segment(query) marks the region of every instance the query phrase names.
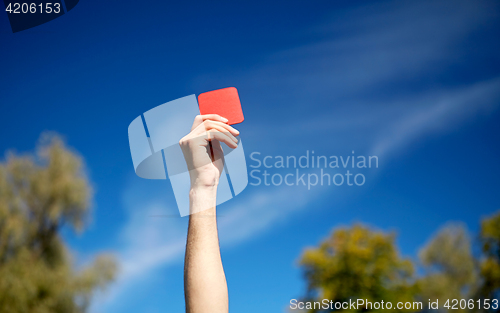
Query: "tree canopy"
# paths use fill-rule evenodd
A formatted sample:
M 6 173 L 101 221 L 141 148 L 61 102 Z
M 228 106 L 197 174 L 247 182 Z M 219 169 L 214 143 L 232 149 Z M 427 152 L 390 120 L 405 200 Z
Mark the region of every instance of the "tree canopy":
M 411 261 L 400 256 L 394 243 L 395 235 L 373 230 L 365 226 L 358 224 L 350 228 L 341 228 L 336 230 L 316 248 L 310 248 L 305 251 L 300 260 L 300 264 L 304 270 L 309 289 L 309 294 L 306 298 L 329 299 L 335 302 L 343 302 L 353 298 L 358 299 L 366 299 L 370 301 L 403 301 L 413 301 L 413 283 L 411 279 L 414 271 L 413 265 Z M 396 308 L 387 311 L 401 311 Z M 358 311 L 363 311 L 367 308 L 359 308 Z
M 395 241 L 395 234 L 377 230 L 361 224 L 336 229 L 317 247 L 309 248 L 304 251 L 299 262 L 304 274 L 308 288 L 303 300 L 320 302 L 324 299 L 340 302 L 359 299 L 365 299 L 369 301 L 411 302 L 420 301 L 424 306 L 418 311 L 428 311 L 427 302 L 439 300 L 439 312 L 448 311 L 444 306 L 446 299 L 496 299 L 500 288 L 500 212 L 482 220 L 479 241 L 482 253 L 473 253 L 473 241 L 463 223 L 449 223 L 440 229 L 420 251 L 418 261 L 400 257 Z M 472 311 L 488 311 L 483 307 L 479 308 L 476 301 L 475 308 L 449 310 L 455 312 Z M 354 310 L 350 308 L 344 311 L 379 311 L 365 306 Z M 325 312 L 313 308 L 308 312 Z M 402 311 L 394 308 L 382 311 Z M 416 311 L 413 307 L 405 311 Z
M 494 298 L 496 292 L 500 290 L 500 212 L 492 216 L 482 220 L 481 227 L 481 231 L 480 235 L 482 246 L 482 251 L 484 255 L 483 259 L 481 260 L 480 269 L 483 280 L 478 297 L 485 298 Z
M 21 313 L 58 313 L 83 312 L 87 309 L 93 293 L 97 288 L 101 288 L 111 281 L 115 275 L 117 266 L 113 256 L 105 254 L 97 256 L 93 263 L 81 269 L 76 269 L 68 249 L 60 234 L 61 228 L 65 226 L 81 232 L 86 223 L 91 201 L 92 191 L 89 181 L 85 174 L 81 157 L 67 148 L 61 139 L 52 135 L 43 135 L 34 155 L 17 155 L 9 152 L 5 161 L 0 164 L 0 312 Z

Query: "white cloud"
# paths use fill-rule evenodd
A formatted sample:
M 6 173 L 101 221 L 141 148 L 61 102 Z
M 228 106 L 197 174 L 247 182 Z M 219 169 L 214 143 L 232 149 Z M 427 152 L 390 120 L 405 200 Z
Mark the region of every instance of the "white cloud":
M 371 155 L 384 156 L 399 149 L 406 147 L 413 141 L 425 135 L 437 132 L 442 132 L 447 131 L 455 126 L 479 115 L 489 113 L 500 105 L 500 77 L 492 80 L 478 83 L 458 90 L 448 91 L 444 91 L 437 94 L 428 95 L 413 102 L 411 106 L 414 110 L 408 110 L 405 115 L 383 127 L 379 139 L 374 142 Z M 400 105 L 407 105 L 405 102 Z
M 305 190 L 307 189 L 297 190 L 302 186 L 284 186 L 280 187 L 269 187 L 266 189 L 256 189 L 248 186 L 248 193 L 245 197 L 248 201 L 238 201 L 228 212 L 224 212 L 222 218 L 218 220 L 221 244 L 226 245 L 232 245 L 240 243 L 246 240 L 255 238 L 257 235 L 261 234 L 273 226 L 278 227 L 278 221 L 282 222 L 298 211 L 308 207 L 307 205 L 311 199 L 315 199 L 322 192 L 318 189 Z

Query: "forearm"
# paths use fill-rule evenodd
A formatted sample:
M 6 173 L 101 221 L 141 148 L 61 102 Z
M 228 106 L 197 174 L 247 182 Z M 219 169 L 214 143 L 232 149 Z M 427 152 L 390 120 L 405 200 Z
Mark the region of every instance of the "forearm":
M 216 187 L 211 188 L 192 188 L 190 194 L 190 204 L 191 208 L 195 213 L 199 207 L 210 207 L 209 209 L 196 213 L 190 215 L 185 259 L 185 287 L 186 309 L 187 313 L 221 313 L 228 312 L 228 294 L 226 281 L 221 259 L 218 239 L 216 215 Z

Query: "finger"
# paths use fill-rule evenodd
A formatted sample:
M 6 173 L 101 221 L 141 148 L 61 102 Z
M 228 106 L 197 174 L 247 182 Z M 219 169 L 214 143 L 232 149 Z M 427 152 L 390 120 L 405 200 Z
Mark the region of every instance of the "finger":
M 237 143 L 234 142 L 227 134 L 214 129 L 207 131 L 207 133 L 209 140 L 211 140 L 215 139 L 221 142 L 223 142 L 231 148 L 233 148 L 233 149 L 237 147 Z
M 239 135 L 239 131 L 228 125 L 220 122 L 210 120 L 206 120 L 201 124 L 191 131 L 190 135 L 193 136 L 202 136 L 204 135 L 206 131 L 208 131 L 212 129 L 216 129 L 216 130 L 226 134 L 227 135 L 237 144 L 239 140 L 235 138 L 235 135 Z
M 237 144 L 238 143 L 238 139 L 234 138 L 236 137 L 234 136 L 223 127 L 217 124 L 214 124 L 205 122 L 204 124 L 207 129 L 205 130 L 209 131 L 212 129 L 214 129 L 218 131 L 223 133 L 229 137 Z
M 219 121 L 225 123 L 229 122 L 227 121 L 229 120 L 217 114 L 207 114 L 205 115 L 201 115 L 201 117 L 203 121 L 208 120 Z
M 225 131 L 230 133 L 234 136 L 235 136 L 239 135 L 239 131 L 227 124 L 215 121 L 209 120 L 207 120 L 203 122 L 206 126 L 207 130 L 211 128 L 215 128 L 215 125 L 221 128 L 225 129 Z
M 228 121 L 229 120 L 217 114 L 207 114 L 205 115 L 197 115 L 194 120 L 192 127 L 192 130 L 199 126 L 202 123 L 206 120 L 210 120 L 217 121 L 224 123 L 227 123 Z

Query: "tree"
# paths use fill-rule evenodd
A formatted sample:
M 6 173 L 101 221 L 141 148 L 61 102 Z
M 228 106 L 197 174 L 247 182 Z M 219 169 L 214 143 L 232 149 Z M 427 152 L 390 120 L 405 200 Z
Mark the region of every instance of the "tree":
M 425 273 L 419 281 L 419 286 L 421 290 L 421 296 L 424 300 L 431 299 L 431 301 L 439 300 L 439 309 L 445 311 L 444 305 L 448 299 L 472 299 L 474 296 L 479 286 L 479 274 L 476 260 L 472 253 L 471 242 L 470 237 L 464 225 L 456 223 L 450 223 L 441 229 L 435 236 L 419 253 L 419 258 L 422 264 Z M 467 308 L 463 309 L 459 308 L 452 311 L 467 311 Z
M 415 290 L 413 282 L 413 266 L 410 260 L 401 258 L 394 243 L 395 235 L 372 230 L 365 226 L 357 224 L 350 228 L 341 228 L 334 231 L 331 236 L 321 243 L 318 248 L 309 248 L 303 254 L 300 260 L 300 264 L 304 271 L 308 286 L 307 301 L 320 301 L 324 299 L 329 299 L 335 302 L 343 302 L 352 299 L 365 299 L 372 302 L 389 301 L 393 303 L 413 301 Z M 366 306 L 360 311 L 377 311 Z M 389 312 L 402 311 L 394 308 L 382 310 Z M 319 312 L 319 310 L 313 309 L 309 312 Z
M 448 299 L 473 299 L 475 308 L 457 306 L 452 311 L 462 311 L 491 312 L 497 310 L 493 306 L 493 299 L 497 299 L 500 291 L 500 212 L 482 220 L 479 238 L 483 255 L 473 255 L 471 238 L 465 226 L 460 223 L 450 223 L 441 228 L 419 252 L 419 259 L 422 273 L 416 279 L 413 275 L 413 266 L 411 260 L 399 258 L 394 242 L 394 235 L 372 230 L 362 225 L 337 229 L 319 247 L 306 249 L 300 260 L 308 285 L 308 292 L 304 301 L 320 301 L 324 299 L 330 299 L 336 302 L 343 302 L 352 299 L 366 299 L 373 302 L 379 301 L 404 302 L 416 300 L 423 303 L 422 311 L 437 311 L 427 309 L 428 300 L 439 301 L 439 311 L 448 311 L 444 306 Z M 479 308 L 477 299 L 491 299 L 484 302 Z M 490 309 L 486 309 L 483 304 L 490 301 Z M 362 311 L 372 311 L 365 306 Z M 310 312 L 320 312 L 313 308 Z
M 84 173 L 81 158 L 75 153 L 70 151 L 57 136 L 44 135 L 34 155 L 18 156 L 10 152 L 5 161 L 0 164 L 0 312 L 19 313 L 72 313 L 84 312 L 88 306 L 92 293 L 98 288 L 102 288 L 113 279 L 116 271 L 116 262 L 111 255 L 99 255 L 92 264 L 80 270 L 74 269 L 69 251 L 59 233 L 62 227 L 66 225 L 76 231 L 82 231 L 86 220 L 92 193 L 89 182 Z
M 481 225 L 480 239 L 482 244 L 482 250 L 484 257 L 481 262 L 480 267 L 481 275 L 483 279 L 482 285 L 478 296 L 479 298 L 488 299 L 498 298 L 498 292 L 500 288 L 500 211 L 495 214 L 482 220 Z

